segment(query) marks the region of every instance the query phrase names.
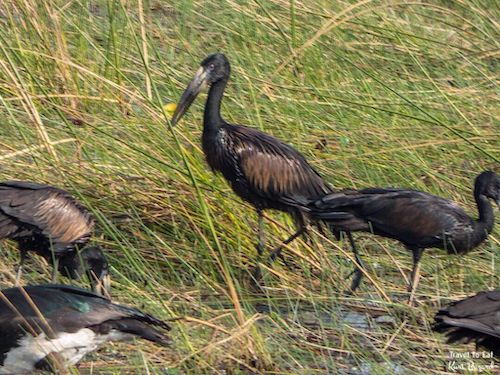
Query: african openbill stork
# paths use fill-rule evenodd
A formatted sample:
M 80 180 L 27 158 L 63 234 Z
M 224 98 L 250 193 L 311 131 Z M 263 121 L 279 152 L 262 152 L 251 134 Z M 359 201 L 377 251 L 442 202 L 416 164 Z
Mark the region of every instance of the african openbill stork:
M 94 230 L 94 221 L 87 209 L 66 191 L 47 185 L 23 181 L 7 181 L 0 184 L 0 239 L 6 238 L 16 241 L 21 254 L 21 259 L 17 273 L 17 280 L 19 284 L 23 265 L 30 251 L 38 254 L 54 265 L 52 277 L 52 282 L 56 282 L 56 275 L 58 270 L 65 276 L 75 279 L 80 279 L 85 273 L 89 278 L 94 291 L 104 294 L 109 290 L 109 284 L 108 263 L 102 251 L 97 247 L 85 247 Z
M 410 279 L 410 301 L 417 286 L 421 256 L 425 248 L 439 248 L 447 250 L 448 254 L 464 254 L 476 247 L 486 239 L 494 224 L 494 211 L 488 199 L 493 199 L 500 205 L 500 178 L 494 172 L 484 171 L 475 178 L 474 196 L 479 214 L 479 219 L 473 219 L 454 202 L 444 198 L 416 190 L 389 188 L 369 188 L 361 190 L 349 190 L 329 194 L 309 205 L 311 217 L 326 221 L 336 236 L 340 231 L 347 232 L 350 237 L 352 232 L 359 231 L 368 232 L 400 241 L 413 253 L 413 266 Z M 350 289 L 355 290 L 358 286 L 364 273 L 358 267 Z M 364 267 L 353 241 L 352 241 L 354 255 L 360 267 Z
M 86 355 L 109 341 L 131 340 L 135 337 L 140 338 L 163 345 L 170 345 L 172 340 L 162 331 L 171 329 L 166 323 L 150 315 L 133 308 L 112 303 L 107 299 L 83 289 L 65 285 L 47 284 L 12 288 L 0 291 L 0 374 L 32 374 L 37 369 L 55 370 L 68 365 L 74 365 Z M 54 356 L 59 366 L 53 362 Z
M 500 356 L 500 290 L 481 292 L 475 295 L 459 301 L 454 302 L 444 309 L 440 310 L 436 315 L 433 330 L 447 335 L 447 343 L 464 343 L 475 342 L 477 346 L 483 347 L 493 352 L 495 356 Z
M 258 215 L 259 237 L 257 247 L 259 258 L 263 253 L 265 244 L 263 214 L 264 209 L 275 209 L 289 213 L 293 217 L 297 227 L 296 232 L 283 242 L 277 250 L 307 231 L 309 221 L 307 215 L 296 203 L 296 198 L 316 199 L 332 191 L 326 183 L 299 152 L 292 147 L 273 137 L 258 130 L 240 125 L 229 124 L 221 116 L 220 109 L 222 97 L 230 75 L 230 64 L 226 56 L 220 53 L 215 53 L 204 59 L 193 80 L 189 83 L 178 104 L 171 123 L 176 124 L 188 109 L 199 93 L 206 87 L 210 86 L 204 110 L 204 122 L 202 137 L 202 147 L 208 164 L 213 171 L 222 173 L 237 195 L 254 206 Z

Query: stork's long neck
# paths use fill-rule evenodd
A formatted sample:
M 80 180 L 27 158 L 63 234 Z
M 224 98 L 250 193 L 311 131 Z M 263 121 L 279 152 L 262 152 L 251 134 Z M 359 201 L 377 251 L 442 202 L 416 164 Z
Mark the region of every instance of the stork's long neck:
M 222 118 L 220 114 L 220 108 L 223 95 L 225 88 L 227 84 L 227 79 L 224 79 L 212 84 L 210 88 L 205 106 L 204 115 L 204 132 L 209 132 L 216 131 L 221 126 L 223 122 Z
M 478 209 L 479 217 L 477 221 L 478 229 L 484 233 L 491 233 L 494 223 L 494 214 L 492 206 L 488 199 L 485 195 L 479 194 L 475 194 L 475 198 Z

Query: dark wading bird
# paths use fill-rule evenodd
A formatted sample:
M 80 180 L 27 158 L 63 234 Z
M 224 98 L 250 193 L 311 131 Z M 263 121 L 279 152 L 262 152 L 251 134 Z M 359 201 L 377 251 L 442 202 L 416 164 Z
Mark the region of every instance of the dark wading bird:
M 89 212 L 78 202 L 65 191 L 51 186 L 21 181 L 7 181 L 0 184 L 0 238 L 6 238 L 16 241 L 21 254 L 21 259 L 17 273 L 17 281 L 20 281 L 23 265 L 29 251 L 34 252 L 42 256 L 50 263 L 54 264 L 52 282 L 55 282 L 58 269 L 65 276 L 75 279 L 81 278 L 84 274 L 89 277 L 94 290 L 102 294 L 106 292 L 109 286 L 108 264 L 101 250 L 96 247 L 85 247 L 93 232 L 94 226 L 94 221 Z
M 100 296 L 80 288 L 69 286 L 49 284 L 44 285 L 10 288 L 0 292 L 0 374 L 16 374 L 33 373 L 34 369 L 58 370 L 67 366 L 76 364 L 83 356 L 109 341 L 131 340 L 135 337 L 142 338 L 163 345 L 169 345 L 171 341 L 162 330 L 171 330 L 168 325 L 152 316 L 130 307 L 115 304 Z
M 257 250 L 260 258 L 264 250 L 264 234 L 263 209 L 276 209 L 291 214 L 297 224 L 297 231 L 282 243 L 277 250 L 307 231 L 308 217 L 296 203 L 296 199 L 316 199 L 331 191 L 327 185 L 301 154 L 292 147 L 269 135 L 255 129 L 244 126 L 229 124 L 221 117 L 220 108 L 224 91 L 230 75 L 230 63 L 223 54 L 216 53 L 204 59 L 194 78 L 189 84 L 181 98 L 172 119 L 173 126 L 179 121 L 197 96 L 205 87 L 210 86 L 204 112 L 204 123 L 202 137 L 202 147 L 208 164 L 213 171 L 220 172 L 230 184 L 236 194 L 254 206 L 258 215 L 259 235 Z
M 475 179 L 474 195 L 480 217 L 476 220 L 470 217 L 454 202 L 434 195 L 414 190 L 385 188 L 371 188 L 355 191 L 344 191 L 330 194 L 310 204 L 310 213 L 313 217 L 326 221 L 336 235 L 340 231 L 350 232 L 363 231 L 398 240 L 404 244 L 413 253 L 413 266 L 410 279 L 410 301 L 418 283 L 420 261 L 424 248 L 444 248 L 450 254 L 464 254 L 484 241 L 492 230 L 494 222 L 494 213 L 489 198 L 500 204 L 500 178 L 492 171 L 484 171 Z M 358 267 L 350 289 L 354 290 L 359 286 L 363 273 Z M 359 265 L 364 266 L 354 245 L 353 246 L 354 254 Z
M 447 343 L 464 343 L 475 342 L 477 346 L 483 347 L 493 352 L 495 356 L 500 356 L 500 290 L 495 291 L 481 292 L 474 296 L 452 303 L 446 308 L 439 311 L 435 317 L 435 322 L 433 329 L 438 332 L 446 334 L 448 338 Z

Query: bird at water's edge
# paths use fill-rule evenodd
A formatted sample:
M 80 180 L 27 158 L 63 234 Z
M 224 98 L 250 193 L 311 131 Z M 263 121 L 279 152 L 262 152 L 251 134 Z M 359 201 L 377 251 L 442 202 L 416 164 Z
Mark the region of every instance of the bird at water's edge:
M 171 328 L 165 323 L 150 315 L 133 308 L 116 304 L 100 296 L 80 288 L 62 285 L 49 284 L 12 288 L 0 291 L 0 374 L 18 374 L 33 373 L 34 369 L 62 370 L 68 365 L 73 365 L 79 361 L 88 353 L 95 350 L 109 341 L 133 340 L 134 336 L 163 345 L 169 345 L 172 340 L 163 332 Z
M 6 238 L 16 241 L 21 254 L 21 259 L 18 271 L 17 279 L 19 283 L 23 265 L 27 257 L 27 252 L 34 252 L 42 256 L 50 263 L 54 263 L 52 279 L 55 283 L 57 270 L 71 278 L 79 278 L 86 274 L 89 278 L 94 289 L 104 295 L 109 287 L 108 263 L 102 251 L 96 247 L 85 247 L 94 230 L 94 220 L 86 208 L 72 197 L 68 192 L 51 186 L 23 181 L 7 181 L 0 184 L 0 239 Z
M 309 203 L 308 208 L 312 217 L 326 222 L 334 232 L 343 231 L 347 232 L 362 231 L 372 233 L 401 241 L 413 254 L 413 266 L 410 280 L 410 291 L 412 297 L 418 282 L 420 259 L 425 248 L 443 248 L 450 254 L 464 254 L 481 244 L 492 230 L 494 223 L 494 214 L 490 199 L 500 205 L 500 177 L 490 171 L 484 171 L 475 178 L 474 195 L 479 215 L 478 219 L 473 219 L 454 202 L 444 198 L 416 190 L 389 188 L 369 188 L 361 190 L 351 190 L 332 193 L 316 201 Z M 357 288 L 363 274 L 359 267 L 351 288 Z M 362 263 L 355 247 L 353 247 L 358 264 L 362 267 Z
M 291 214 L 297 224 L 297 231 L 282 243 L 274 252 L 279 253 L 279 249 L 307 231 L 309 220 L 307 213 L 295 203 L 304 199 L 317 199 L 332 191 L 326 183 L 299 152 L 292 147 L 273 137 L 260 131 L 246 126 L 229 124 L 221 117 L 220 108 L 224 91 L 230 76 L 230 64 L 225 55 L 217 53 L 205 58 L 193 79 L 184 92 L 173 115 L 172 124 L 175 125 L 182 117 L 197 96 L 205 87 L 209 87 L 208 97 L 205 105 L 202 138 L 202 147 L 208 164 L 213 171 L 222 173 L 237 195 L 254 206 L 258 215 L 259 231 L 257 249 L 259 256 L 263 253 L 265 244 L 264 233 L 263 211 L 267 209 L 276 209 Z
M 435 317 L 434 331 L 446 334 L 448 343 L 464 343 L 475 342 L 477 346 L 480 346 L 492 351 L 495 356 L 500 356 L 500 290 L 495 291 L 481 292 L 476 295 L 453 303 L 438 312 Z

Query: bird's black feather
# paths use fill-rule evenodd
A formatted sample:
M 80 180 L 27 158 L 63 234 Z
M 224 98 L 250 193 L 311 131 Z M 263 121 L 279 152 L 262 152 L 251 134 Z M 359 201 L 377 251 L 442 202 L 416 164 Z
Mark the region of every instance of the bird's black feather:
M 62 362 L 75 363 L 85 354 L 97 348 L 106 341 L 130 339 L 135 336 L 163 345 L 169 345 L 171 341 L 164 331 L 171 329 L 166 323 L 150 315 L 133 308 L 113 303 L 107 299 L 86 290 L 70 286 L 49 284 L 6 289 L 0 292 L 0 372 L 30 373 L 36 368 L 52 368 L 52 362 L 48 356 L 49 353 L 55 354 Z
M 66 285 L 47 284 L 45 285 L 27 286 L 23 288 L 24 292 L 19 288 L 12 288 L 1 291 L 3 295 L 0 299 L 0 332 L 6 335 L 20 329 L 29 332 L 33 329 L 37 335 L 43 331 L 51 338 L 61 332 L 73 333 L 82 328 L 92 328 L 99 330 L 104 323 L 113 328 L 123 319 L 141 322 L 147 325 L 157 326 L 170 331 L 170 325 L 152 316 L 134 308 L 113 303 L 108 299 L 84 289 Z M 135 334 L 142 337 L 138 330 Z
M 295 209 L 303 196 L 309 199 L 318 198 L 331 191 L 327 185 L 301 154 L 290 146 L 258 130 L 242 126 L 237 126 L 224 123 L 220 129 L 220 134 L 215 139 L 203 138 L 203 146 L 208 163 L 213 170 L 221 172 L 230 183 L 234 191 L 242 198 L 261 208 L 274 208 L 286 211 Z
M 21 263 L 18 274 L 20 275 L 21 266 L 28 252 L 34 252 L 42 256 L 50 262 L 62 260 L 57 268 L 70 277 L 79 279 L 86 270 L 95 276 L 91 280 L 92 286 L 100 288 L 97 278 L 106 278 L 108 266 L 104 254 L 97 248 L 80 251 L 87 244 L 94 230 L 94 220 L 89 211 L 66 191 L 47 185 L 23 181 L 7 181 L 0 184 L 0 239 L 6 238 L 16 241 L 21 252 Z M 54 267 L 53 280 L 55 277 L 56 267 Z
M 473 219 L 453 201 L 417 190 L 392 188 L 370 188 L 359 190 L 349 190 L 331 193 L 308 204 L 307 209 L 311 217 L 327 222 L 337 237 L 341 231 L 347 232 L 364 231 L 395 239 L 403 243 L 414 255 L 414 273 L 423 249 L 432 247 L 445 249 L 450 254 L 461 254 L 466 253 L 482 243 L 493 228 L 494 214 L 489 198 L 498 202 L 500 195 L 500 178 L 492 171 L 485 171 L 476 177 L 474 196 L 478 208 L 479 218 Z
M 85 244 L 91 236 L 95 222 L 87 209 L 63 190 L 50 186 L 21 181 L 8 181 L 0 184 L 0 232 L 2 236 L 16 240 L 28 250 L 35 251 L 46 257 L 50 257 L 50 251 L 61 252 L 72 250 L 76 244 Z
M 454 302 L 444 309 L 440 310 L 435 317 L 435 322 L 433 329 L 438 332 L 443 333 L 448 337 L 448 343 L 467 343 L 472 341 L 479 345 L 493 351 L 496 356 L 500 355 L 500 290 L 495 291 L 481 292 L 473 296 L 460 301 Z
M 171 121 L 176 124 L 189 107 L 203 87 L 210 86 L 204 112 L 204 123 L 202 137 L 202 147 L 208 164 L 213 171 L 222 173 L 237 195 L 254 206 L 259 215 L 259 242 L 258 247 L 259 255 L 264 250 L 262 210 L 275 209 L 290 213 L 298 225 L 298 231 L 283 243 L 287 243 L 306 231 L 307 212 L 300 203 L 305 200 L 317 199 L 332 190 L 299 152 L 289 145 L 263 132 L 246 126 L 229 124 L 221 117 L 220 108 L 223 95 L 230 73 L 230 63 L 223 54 L 217 53 L 205 58 L 195 76 L 184 92 Z
M 399 240 L 409 248 L 419 247 L 424 248 L 431 247 L 446 248 L 450 253 L 465 252 L 473 248 L 483 241 L 493 225 L 493 216 L 488 215 L 487 220 L 481 226 L 455 203 L 447 199 L 420 191 L 405 189 L 396 189 L 370 188 L 357 191 L 349 191 L 332 193 L 312 203 L 309 208 L 312 216 L 329 222 L 336 230 L 349 231 L 366 231 Z

